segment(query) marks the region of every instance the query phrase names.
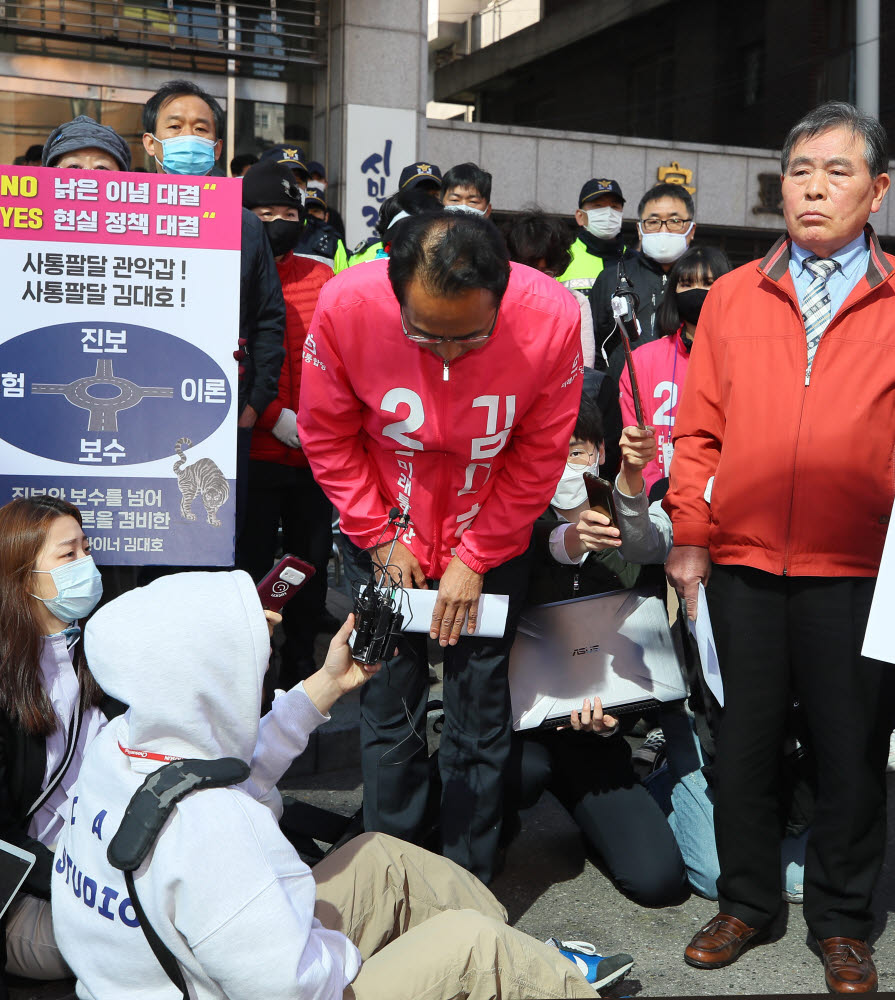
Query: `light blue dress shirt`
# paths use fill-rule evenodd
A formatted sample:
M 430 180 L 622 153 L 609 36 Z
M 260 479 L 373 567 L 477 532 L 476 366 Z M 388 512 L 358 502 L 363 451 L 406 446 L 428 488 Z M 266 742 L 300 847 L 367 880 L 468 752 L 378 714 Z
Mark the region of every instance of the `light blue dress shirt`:
M 831 302 L 831 316 L 835 316 L 851 292 L 866 272 L 869 261 L 869 247 L 866 236 L 862 233 L 854 240 L 835 253 L 831 258 L 840 265 L 827 279 L 826 286 Z M 795 287 L 800 306 L 814 276 L 804 266 L 804 260 L 817 255 L 812 251 L 804 249 L 793 241 L 789 268 Z

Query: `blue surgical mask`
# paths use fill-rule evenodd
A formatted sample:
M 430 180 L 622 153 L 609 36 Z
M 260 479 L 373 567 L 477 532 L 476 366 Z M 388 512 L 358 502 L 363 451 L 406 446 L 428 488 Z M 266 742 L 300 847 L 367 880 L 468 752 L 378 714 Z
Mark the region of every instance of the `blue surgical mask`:
M 85 617 L 93 611 L 102 596 L 103 588 L 102 579 L 92 557 L 88 555 L 77 560 L 60 565 L 49 571 L 34 570 L 35 573 L 50 573 L 57 590 L 57 596 L 52 598 L 43 598 L 33 595 L 43 602 L 51 614 L 61 621 L 72 622 Z
M 165 173 L 181 175 L 207 175 L 212 169 L 215 162 L 215 141 L 192 135 L 178 136 L 159 141 L 153 134 L 154 141 L 161 144 L 163 152 L 163 161 L 155 160 Z

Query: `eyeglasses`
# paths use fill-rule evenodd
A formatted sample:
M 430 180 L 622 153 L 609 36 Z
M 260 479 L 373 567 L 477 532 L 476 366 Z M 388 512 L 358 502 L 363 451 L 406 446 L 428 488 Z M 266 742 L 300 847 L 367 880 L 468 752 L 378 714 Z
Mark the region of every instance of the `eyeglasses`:
M 643 233 L 655 233 L 660 231 L 664 225 L 668 232 L 677 234 L 685 232 L 693 219 L 675 217 L 665 220 L 652 216 L 640 220 L 639 224 Z
M 588 465 L 592 465 L 596 450 L 590 451 L 580 447 L 570 450 L 566 465 L 570 468 L 575 469 L 581 469 Z M 588 459 L 585 463 L 580 460 L 584 458 Z
M 403 313 L 403 308 L 400 313 L 403 333 L 410 340 L 416 343 L 429 345 L 448 344 L 478 344 L 486 341 L 493 335 L 499 310 L 499 306 L 495 311 L 493 320 L 487 332 L 480 334 L 472 334 L 453 338 L 433 336 L 415 330 L 412 332 L 408 331 L 407 325 Z

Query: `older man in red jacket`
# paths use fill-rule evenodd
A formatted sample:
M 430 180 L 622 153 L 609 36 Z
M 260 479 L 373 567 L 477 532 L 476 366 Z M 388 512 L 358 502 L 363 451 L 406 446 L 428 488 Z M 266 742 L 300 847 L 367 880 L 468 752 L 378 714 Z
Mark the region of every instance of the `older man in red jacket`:
M 314 564 L 317 572 L 284 609 L 285 644 L 282 649 L 279 684 L 287 688 L 314 672 L 313 642 L 326 620 L 327 565 L 332 545 L 332 507 L 313 477 L 297 433 L 297 416 L 302 369 L 302 350 L 321 289 L 332 276 L 332 268 L 316 260 L 294 254 L 292 250 L 301 233 L 302 196 L 287 165 L 263 161 L 250 168 L 243 180 L 243 205 L 262 220 L 274 256 L 286 306 L 285 353 L 276 397 L 260 415 L 253 429 L 250 453 L 246 523 L 238 541 L 236 564 L 258 581 L 270 570 L 276 552 L 278 529 L 282 525 L 284 549 Z
M 580 314 L 576 304 L 556 282 L 521 264 L 510 266 L 501 236 L 490 221 L 458 214 L 410 217 L 396 226 L 388 258 L 340 273 L 323 291 L 307 342 L 298 430 L 315 476 L 339 511 L 350 558 L 369 567 L 371 553 L 384 560 L 393 532 L 388 523 L 392 507 L 410 513 L 391 560 L 407 586 L 438 588 L 430 634 L 444 645 L 444 704 L 446 720 L 438 757 L 442 782 L 441 829 L 443 852 L 487 882 L 493 876 L 501 822 L 503 778 L 511 729 L 506 663 L 527 581 L 526 554 L 533 522 L 548 504 L 564 464 L 580 398 Z M 425 719 L 428 679 L 426 642 L 424 635 L 403 635 L 396 655 L 363 694 L 361 729 L 366 827 L 412 840 L 422 838 L 429 779 Z M 500 640 L 460 635 L 465 622 L 472 633 L 482 589 L 511 597 L 506 633 Z
M 861 647 L 895 490 L 895 269 L 866 220 L 881 208 L 889 183 L 885 133 L 878 122 L 844 103 L 830 103 L 812 111 L 791 130 L 783 149 L 783 204 L 788 233 L 764 258 L 717 280 L 703 308 L 675 429 L 675 452 L 665 505 L 672 519 L 675 545 L 667 564 L 668 575 L 695 618 L 697 585 L 704 582 L 721 665 L 725 702 L 715 765 L 715 826 L 720 867 L 719 912 L 693 939 L 684 954 L 687 963 L 704 969 L 725 966 L 769 931 L 781 907 L 779 786 L 781 750 L 788 715 L 796 698 L 807 726 L 806 742 L 816 761 L 817 803 L 806 854 L 803 914 L 824 958 L 827 987 L 835 993 L 874 992 L 877 978 L 867 941 L 872 927 L 871 896 L 886 847 L 885 766 L 893 712 L 893 667 L 861 656 Z

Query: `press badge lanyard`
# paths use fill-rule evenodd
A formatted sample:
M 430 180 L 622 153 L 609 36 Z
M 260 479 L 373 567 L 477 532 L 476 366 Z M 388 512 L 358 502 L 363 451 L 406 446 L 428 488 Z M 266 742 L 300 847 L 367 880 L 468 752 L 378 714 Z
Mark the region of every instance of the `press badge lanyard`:
M 183 756 L 169 755 L 142 750 L 138 750 L 123 746 L 119 741 L 118 746 L 122 753 L 127 756 L 132 758 L 149 760 L 168 763 L 184 760 Z

